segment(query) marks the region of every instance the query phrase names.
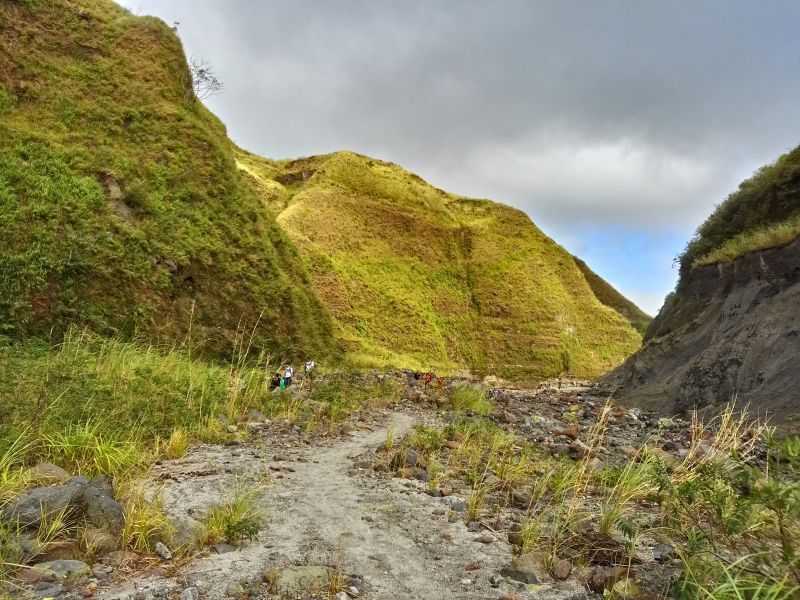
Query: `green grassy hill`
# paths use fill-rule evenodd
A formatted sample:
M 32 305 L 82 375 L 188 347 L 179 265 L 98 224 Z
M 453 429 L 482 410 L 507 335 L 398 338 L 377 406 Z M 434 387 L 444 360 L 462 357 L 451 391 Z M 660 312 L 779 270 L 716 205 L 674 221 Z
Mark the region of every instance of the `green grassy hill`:
M 85 325 L 101 333 L 142 337 L 171 344 L 189 337 L 209 354 L 226 355 L 243 333 L 254 349 L 286 355 L 332 355 L 331 318 L 312 292 L 295 248 L 236 168 L 231 144 L 221 123 L 195 100 L 189 71 L 178 36 L 159 19 L 135 16 L 107 0 L 0 1 L 0 240 L 0 333 L 17 337 L 37 335 L 58 339 L 71 324 Z
M 689 243 L 680 260 L 682 278 L 694 267 L 723 262 L 729 262 L 749 252 L 788 244 L 800 235 L 800 145 L 790 152 L 782 156 L 774 163 L 761 168 L 753 177 L 741 183 L 738 190 L 730 195 L 708 218 L 698 229 L 694 239 Z
M 630 325 L 639 315 L 607 300 L 595 277 L 586 277 L 570 255 L 539 231 L 523 213 L 499 204 L 449 195 L 394 165 L 346 152 L 300 160 L 268 161 L 233 147 L 222 124 L 197 101 L 179 38 L 159 19 L 135 16 L 107 0 L 0 3 L 0 234 L 6 246 L 0 257 L 0 334 L 20 339 L 38 335 L 56 341 L 74 324 L 107 335 L 172 345 L 189 339 L 208 356 L 227 356 L 238 343 L 282 357 L 335 357 L 342 352 L 356 365 L 495 371 L 507 376 L 536 379 L 564 373 L 589 377 L 614 366 L 638 347 L 641 338 Z
M 251 177 L 252 186 L 298 246 L 309 268 L 314 288 L 335 317 L 337 338 L 352 362 L 361 365 L 448 369 L 470 368 L 516 378 L 535 379 L 566 373 L 592 377 L 618 364 L 639 346 L 641 337 L 626 319 L 600 301 L 572 256 L 537 229 L 524 213 L 494 202 L 462 198 L 443 192 L 395 165 L 348 152 L 294 160 L 270 161 L 240 150 L 238 157 L 240 168 Z
M 595 295 L 603 304 L 615 310 L 628 320 L 640 334 L 644 335 L 651 321 L 653 319 L 593 271 L 585 262 L 576 256 L 572 256 L 586 279 Z

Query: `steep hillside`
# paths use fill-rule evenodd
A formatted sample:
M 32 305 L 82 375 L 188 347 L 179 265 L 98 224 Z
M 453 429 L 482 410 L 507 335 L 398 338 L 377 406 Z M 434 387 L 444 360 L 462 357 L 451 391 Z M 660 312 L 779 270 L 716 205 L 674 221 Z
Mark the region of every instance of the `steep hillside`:
M 587 264 L 577 256 L 573 256 L 574 260 L 586 279 L 595 295 L 602 303 L 615 310 L 630 322 L 640 334 L 645 335 L 647 329 L 653 319 L 607 282 L 591 270 Z
M 800 426 L 796 419 L 800 403 L 796 382 L 800 359 L 800 225 L 800 147 L 745 181 L 703 224 L 681 260 L 681 276 L 675 292 L 670 295 L 648 331 L 643 348 L 600 383 L 616 391 L 616 397 L 622 401 L 662 411 L 678 412 L 698 408 L 722 406 L 735 397 L 740 404 L 749 403 L 752 411 L 777 417 L 776 424 L 796 429 Z
M 523 212 L 490 201 L 466 199 L 445 193 L 395 165 L 347 152 L 290 161 L 269 161 L 242 151 L 238 157 L 241 169 L 251 176 L 253 188 L 262 195 L 265 206 L 279 214 L 278 220 L 298 246 L 310 270 L 315 289 L 334 315 L 338 339 L 351 359 L 358 364 L 488 370 L 510 377 L 539 378 L 565 373 L 589 377 L 614 366 L 638 347 L 640 336 L 620 314 L 600 303 L 572 256 L 537 229 Z
M 252 349 L 291 355 L 331 353 L 331 320 L 311 290 L 296 249 L 238 172 L 224 126 L 196 100 L 181 44 L 175 33 L 157 18 L 136 17 L 107 0 L 49 0 L 45 2 L 0 1 L 0 240 L 0 334 L 23 337 L 34 334 L 58 338 L 71 323 L 86 325 L 103 334 L 119 332 L 172 343 L 189 337 L 209 354 L 229 353 L 239 331 L 252 338 Z

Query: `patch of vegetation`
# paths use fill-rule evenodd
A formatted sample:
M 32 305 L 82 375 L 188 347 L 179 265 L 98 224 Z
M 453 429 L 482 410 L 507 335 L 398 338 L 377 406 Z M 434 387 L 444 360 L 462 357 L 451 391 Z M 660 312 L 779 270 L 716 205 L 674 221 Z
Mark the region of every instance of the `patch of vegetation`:
M 800 442 L 795 438 L 775 442 L 771 430 L 738 414 L 733 406 L 708 426 L 694 418 L 690 447 L 682 460 L 672 461 L 645 444 L 625 467 L 612 469 L 596 464 L 596 449 L 605 444 L 606 420 L 612 407 L 605 407 L 587 438 L 585 456 L 578 460 L 554 458 L 549 452 L 482 418 L 459 418 L 443 430 L 419 426 L 403 441 L 385 447 L 387 466 L 409 476 L 412 471 L 406 458 L 412 449 L 418 454 L 415 469 L 435 467 L 436 487 L 468 490 L 464 519 L 491 522 L 498 507 L 513 506 L 527 514 L 519 533 L 523 551 L 536 551 L 549 570 L 563 557 L 578 565 L 609 564 L 628 569 L 639 560 L 639 548 L 660 543 L 673 546 L 680 561 L 680 576 L 673 591 L 677 598 L 791 598 L 800 591 L 800 486 Z M 771 449 L 766 459 L 762 454 L 765 447 Z
M 238 169 L 224 126 L 194 98 L 193 83 L 178 37 L 159 19 L 135 16 L 112 2 L 98 0 L 79 5 L 59 0 L 22 6 L 11 1 L 0 4 L 0 216 L 0 235 L 5 246 L 0 261 L 0 332 L 19 338 L 38 334 L 57 342 L 71 325 L 89 326 L 96 332 L 170 343 L 191 335 L 197 353 L 228 359 L 242 329 L 247 330 L 254 354 L 267 351 L 293 358 L 333 355 L 331 318 L 308 285 L 308 277 L 297 251 Z
M 800 213 L 784 221 L 749 230 L 725 241 L 724 243 L 707 254 L 695 260 L 694 267 L 725 262 L 730 262 L 743 255 L 755 251 L 789 244 L 800 236 Z
M 261 529 L 263 521 L 263 516 L 256 505 L 258 490 L 239 486 L 234 493 L 230 501 L 222 505 L 213 508 L 203 520 L 203 527 L 198 535 L 198 541 L 201 546 L 215 544 L 223 540 L 233 545 L 240 545 L 245 542 L 256 539 Z
M 331 373 L 313 384 L 309 381 L 301 381 L 297 386 L 272 393 L 264 403 L 263 410 L 268 417 L 285 419 L 291 423 L 298 423 L 307 431 L 326 430 L 331 434 L 337 429 L 353 414 L 364 409 L 383 408 L 399 400 L 401 391 L 396 381 L 390 378 L 369 380 L 357 371 L 345 370 Z
M 494 407 L 488 398 L 484 389 L 467 386 L 456 387 L 449 391 L 450 398 L 453 409 L 463 412 L 471 412 L 480 415 L 486 415 L 490 413 Z
M 603 305 L 570 255 L 539 231 L 522 212 L 488 201 L 471 200 L 445 193 L 395 165 L 348 152 L 275 162 L 238 150 L 237 163 L 301 250 L 316 290 L 335 318 L 337 336 L 352 364 L 371 367 L 399 366 L 425 371 L 464 368 L 495 372 L 510 378 L 537 379 L 564 374 L 590 377 L 615 366 L 639 346 L 640 337 L 619 313 Z
M 681 274 L 685 275 L 693 268 L 708 264 L 730 261 L 748 252 L 785 244 L 796 238 L 800 230 L 800 146 L 780 157 L 775 163 L 761 168 L 754 176 L 742 183 L 737 191 L 730 195 L 698 229 L 696 234 L 680 258 Z

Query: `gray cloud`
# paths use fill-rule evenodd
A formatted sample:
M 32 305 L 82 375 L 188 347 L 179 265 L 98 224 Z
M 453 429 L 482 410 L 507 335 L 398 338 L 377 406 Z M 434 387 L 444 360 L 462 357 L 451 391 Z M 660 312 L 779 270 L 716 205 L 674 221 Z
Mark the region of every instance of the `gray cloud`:
M 304 1 L 128 0 L 127 7 L 177 22 L 188 54 L 209 59 L 226 85 L 226 92 L 207 103 L 227 123 L 231 136 L 246 148 L 271 157 L 306 155 L 347 148 L 399 163 L 444 188 L 466 195 L 490 197 L 522 208 L 549 231 L 562 233 L 582 224 L 689 233 L 743 177 L 800 142 L 800 8 L 796 0 L 711 0 L 666 2 L 653 0 L 557 1 L 383 0 Z

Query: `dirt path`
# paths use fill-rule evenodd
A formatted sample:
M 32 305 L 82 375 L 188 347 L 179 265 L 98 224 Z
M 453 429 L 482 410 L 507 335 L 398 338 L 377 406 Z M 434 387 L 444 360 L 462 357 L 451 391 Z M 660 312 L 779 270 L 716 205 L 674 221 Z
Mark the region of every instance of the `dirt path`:
M 253 597 L 270 598 L 263 580 L 266 573 L 297 565 L 335 565 L 358 581 L 360 596 L 368 599 L 443 598 L 476 599 L 497 598 L 505 591 L 528 594 L 506 579 L 495 589 L 489 581 L 507 564 L 511 553 L 507 544 L 487 531 L 469 532 L 461 520 L 449 523 L 446 502 L 425 494 L 421 483 L 381 479 L 354 467 L 354 457 L 384 441 L 390 426 L 399 438 L 414 425 L 414 417 L 401 413 L 391 413 L 386 425 L 371 431 L 358 431 L 329 445 L 291 446 L 276 457 L 274 447 L 252 444 L 232 449 L 218 446 L 202 446 L 192 451 L 186 458 L 159 466 L 153 475 L 165 481 L 164 498 L 168 512 L 192 520 L 215 503 L 241 478 L 259 479 L 266 472 L 283 469 L 281 478 L 272 480 L 258 501 L 268 518 L 268 526 L 255 541 L 238 550 L 209 554 L 168 575 L 158 571 L 115 585 L 98 593 L 100 600 L 131 598 L 149 600 L 173 595 L 188 587 L 197 587 L 201 598 L 212 600 L 235 596 L 238 583 Z

